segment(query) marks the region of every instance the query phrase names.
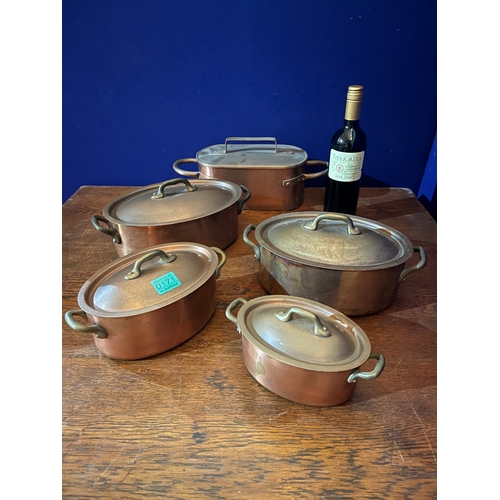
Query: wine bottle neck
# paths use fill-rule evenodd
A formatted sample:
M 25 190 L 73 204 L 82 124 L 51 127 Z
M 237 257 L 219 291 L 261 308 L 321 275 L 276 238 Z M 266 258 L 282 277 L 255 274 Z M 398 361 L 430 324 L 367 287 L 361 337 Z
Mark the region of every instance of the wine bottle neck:
M 347 128 L 359 128 L 360 126 L 360 120 L 354 120 L 344 119 L 344 127 Z
M 359 122 L 361 107 L 361 101 L 353 101 L 349 99 L 346 102 L 345 114 L 344 117 L 346 121 L 357 121 Z

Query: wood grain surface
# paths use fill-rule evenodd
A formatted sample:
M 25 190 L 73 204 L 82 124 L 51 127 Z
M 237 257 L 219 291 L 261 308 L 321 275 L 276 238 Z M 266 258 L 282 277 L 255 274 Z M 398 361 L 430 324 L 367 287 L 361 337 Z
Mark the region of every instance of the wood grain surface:
M 278 213 L 245 209 L 239 217 L 239 237 L 226 251 L 227 261 L 217 282 L 217 309 L 207 326 L 187 342 L 166 353 L 140 361 L 115 361 L 101 354 L 95 346 L 92 334 L 76 333 L 62 320 L 62 496 L 69 499 L 211 498 L 222 499 L 310 498 L 327 499 L 431 499 L 437 497 L 437 472 L 436 223 L 408 189 L 363 188 L 357 215 L 382 222 L 404 233 L 414 245 L 424 246 L 428 259 L 427 267 L 410 275 L 400 288 L 394 305 L 379 313 L 354 319 L 370 338 L 372 349 L 386 357 L 386 368 L 377 380 L 360 380 L 352 400 L 337 407 L 322 408 L 305 406 L 281 398 L 255 382 L 242 363 L 241 341 L 234 324 L 225 317 L 226 306 L 237 297 L 249 299 L 266 294 L 257 278 L 258 263 L 240 235 L 248 224 L 256 224 Z M 83 186 L 63 205 L 62 258 L 62 315 L 69 309 L 78 309 L 77 295 L 84 282 L 100 268 L 118 258 L 110 237 L 95 230 L 89 220 L 115 197 L 136 188 Z M 307 188 L 305 202 L 298 210 L 322 210 L 323 188 Z M 371 359 L 363 367 L 371 370 Z

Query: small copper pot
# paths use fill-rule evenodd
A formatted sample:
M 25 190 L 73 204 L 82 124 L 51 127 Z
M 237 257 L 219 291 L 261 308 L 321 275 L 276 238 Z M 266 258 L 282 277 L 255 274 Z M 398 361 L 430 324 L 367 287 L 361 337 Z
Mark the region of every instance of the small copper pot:
M 134 360 L 146 358 L 169 350 L 188 340 L 203 328 L 215 312 L 216 302 L 216 280 L 226 260 L 225 252 L 215 247 L 210 248 L 197 243 L 174 243 L 154 247 L 127 255 L 104 267 L 87 280 L 78 294 L 78 303 L 81 309 L 66 311 L 65 322 L 75 331 L 93 334 L 96 347 L 104 354 L 113 359 Z M 76 320 L 77 316 L 83 317 L 85 324 Z
M 360 327 L 345 315 L 322 304 L 298 297 L 276 295 L 260 297 L 248 301 L 242 298 L 235 299 L 226 309 L 226 317 L 236 324 L 242 339 L 242 351 L 244 364 L 254 379 L 273 393 L 292 401 L 311 406 L 332 406 L 341 404 L 352 398 L 359 379 L 373 380 L 382 373 L 385 365 L 384 355 L 372 353 L 369 339 Z M 369 358 L 378 359 L 375 368 L 369 372 L 364 372 L 359 368 Z M 242 305 L 235 318 L 233 311 L 238 305 Z

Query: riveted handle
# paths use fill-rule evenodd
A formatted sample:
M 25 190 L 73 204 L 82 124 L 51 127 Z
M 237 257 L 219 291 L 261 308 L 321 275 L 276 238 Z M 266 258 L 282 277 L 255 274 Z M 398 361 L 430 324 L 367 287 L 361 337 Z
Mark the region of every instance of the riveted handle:
M 187 179 L 177 178 L 170 180 L 166 181 L 159 185 L 158 190 L 151 197 L 151 199 L 161 199 L 165 197 L 164 191 L 165 187 L 175 185 L 181 183 L 185 185 L 188 192 L 192 192 L 197 190 L 198 186 L 192 185 Z
M 375 367 L 372 371 L 368 372 L 363 372 L 358 368 L 353 371 L 349 376 L 347 380 L 348 383 L 352 383 L 356 381 L 360 378 L 367 380 L 372 380 L 378 377 L 382 372 L 385 366 L 385 359 L 383 355 L 376 353 L 372 353 L 369 357 L 369 359 L 376 359 L 378 360 Z
M 218 255 L 220 258 L 219 264 L 216 268 L 215 272 L 216 280 L 220 275 L 220 271 L 226 262 L 227 258 L 225 253 L 220 249 L 216 247 L 211 247 Z
M 328 170 L 328 162 L 321 160 L 307 160 L 305 164 L 306 166 L 315 165 L 322 165 L 327 167 L 326 169 L 319 172 L 311 173 L 302 173 L 294 178 L 286 179 L 282 181 L 282 187 L 290 187 L 304 181 L 321 177 L 327 174 Z
M 249 239 L 249 235 L 252 230 L 255 230 L 256 226 L 252 224 L 250 224 L 250 225 L 246 227 L 243 233 L 243 239 L 246 244 L 254 251 L 254 256 L 256 260 L 260 262 L 261 258 L 261 250 L 259 246 L 255 244 Z
M 105 338 L 108 336 L 106 331 L 99 325 L 96 324 L 92 325 L 84 325 L 79 322 L 75 320 L 75 316 L 80 316 L 87 319 L 86 313 L 82 309 L 78 310 L 71 310 L 66 312 L 64 318 L 69 327 L 78 332 L 91 333 L 95 334 L 99 338 Z
M 237 298 L 232 301 L 227 307 L 225 313 L 227 318 L 231 321 L 236 324 L 238 328 L 238 332 L 241 333 L 239 329 L 238 321 L 236 317 L 232 314 L 232 312 L 238 305 L 247 303 L 247 300 L 243 298 Z
M 176 254 L 168 254 L 161 250 L 154 250 L 145 254 L 136 260 L 134 264 L 133 268 L 125 277 L 126 280 L 131 280 L 136 279 L 142 275 L 141 267 L 145 262 L 159 256 L 162 263 L 164 264 L 173 262 L 176 258 Z
M 243 142 L 274 142 L 275 148 L 275 153 L 279 152 L 278 151 L 277 139 L 274 137 L 228 137 L 225 141 L 225 146 L 224 153 L 228 153 L 228 142 L 232 141 Z
M 286 311 L 278 312 L 276 314 L 277 319 L 283 322 L 288 322 L 292 320 L 293 314 L 295 314 L 301 317 L 310 319 L 313 323 L 313 332 L 316 336 L 323 337 L 329 337 L 332 335 L 330 330 L 322 323 L 320 319 L 316 314 L 312 312 L 299 307 L 294 306 Z
M 423 247 L 419 246 L 414 246 L 414 252 L 418 251 L 420 255 L 420 259 L 418 263 L 414 265 L 407 267 L 403 268 L 397 281 L 399 284 L 406 280 L 407 276 L 411 273 L 421 269 L 426 266 L 427 260 L 427 256 L 425 251 Z
M 108 235 L 112 237 L 114 243 L 119 244 L 122 242 L 121 237 L 117 230 L 114 229 L 106 218 L 100 215 L 96 215 L 92 217 L 91 221 L 94 228 L 103 233 Z M 106 224 L 106 227 L 101 226 L 100 223 Z
M 177 160 L 173 164 L 173 170 L 177 173 L 181 175 L 183 175 L 187 177 L 194 177 L 198 178 L 201 172 L 197 171 L 189 171 L 179 168 L 179 165 L 186 163 L 194 163 L 198 164 L 197 160 L 194 158 L 185 158 Z
M 347 216 L 342 214 L 330 213 L 325 213 L 319 215 L 313 220 L 303 225 L 304 229 L 312 231 L 316 230 L 318 226 L 320 221 L 325 220 L 333 220 L 345 222 L 347 225 L 348 233 L 351 235 L 358 235 L 362 234 L 361 229 L 357 228 L 354 224 L 351 218 Z

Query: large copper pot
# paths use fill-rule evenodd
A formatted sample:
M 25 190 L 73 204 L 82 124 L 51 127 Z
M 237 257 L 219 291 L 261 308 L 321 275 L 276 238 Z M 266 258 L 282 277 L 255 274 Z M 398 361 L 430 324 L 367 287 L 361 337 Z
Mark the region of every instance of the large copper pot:
M 237 325 L 237 330 L 241 334 L 243 361 L 248 371 L 257 382 L 277 395 L 292 401 L 313 406 L 332 406 L 341 404 L 352 398 L 359 379 L 375 380 L 382 372 L 385 365 L 384 355 L 372 353 L 369 339 L 361 328 L 345 315 L 322 304 L 298 297 L 284 296 L 263 296 L 248 301 L 242 298 L 235 299 L 226 309 L 226 317 Z M 375 366 L 371 372 L 363 372 L 360 366 L 370 358 L 378 359 Z M 241 305 L 236 317 L 232 311 Z
M 111 358 L 127 360 L 143 359 L 172 349 L 193 336 L 203 328 L 215 312 L 216 302 L 216 280 L 226 260 L 224 252 L 217 248 L 194 243 L 175 243 L 161 245 L 127 255 L 109 264 L 90 277 L 82 287 L 78 295 L 78 303 L 81 309 L 66 311 L 65 321 L 74 331 L 93 334 L 96 346 L 102 353 Z M 76 316 L 84 319 L 77 321 Z
M 118 255 L 122 256 L 135 251 L 166 243 L 188 241 L 224 249 L 233 243 L 238 233 L 238 217 L 246 200 L 252 195 L 245 186 L 226 181 L 195 180 L 191 181 L 179 178 L 166 181 L 160 184 L 150 185 L 118 197 L 110 201 L 103 209 L 103 215 L 92 216 L 92 225 L 99 231 L 112 237 Z
M 364 218 L 342 214 L 314 212 L 293 212 L 272 217 L 255 226 L 251 224 L 243 231 L 243 239 L 252 250 L 259 263 L 259 279 L 266 292 L 273 294 L 287 294 L 306 298 L 325 304 L 350 316 L 368 315 L 385 309 L 394 302 L 400 284 L 405 281 L 409 274 L 421 269 L 427 264 L 426 250 L 419 246 L 414 247 L 407 237 L 389 226 Z M 420 258 L 416 264 L 406 265 L 415 252 L 419 252 Z M 258 244 L 253 243 L 249 237 L 253 230 Z

